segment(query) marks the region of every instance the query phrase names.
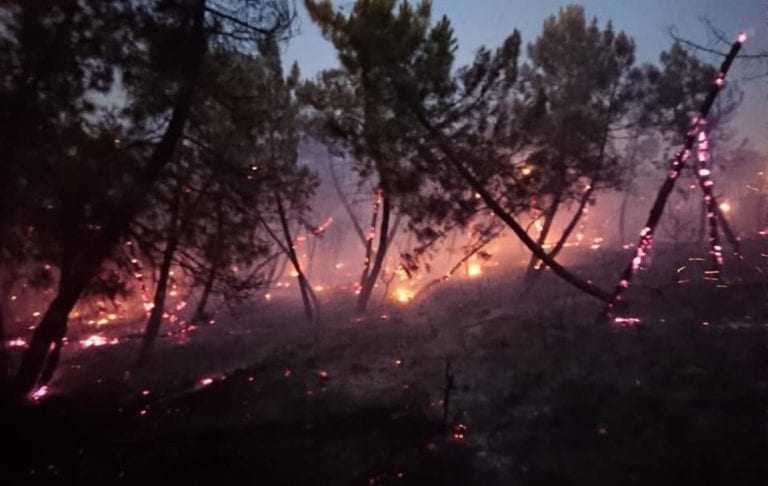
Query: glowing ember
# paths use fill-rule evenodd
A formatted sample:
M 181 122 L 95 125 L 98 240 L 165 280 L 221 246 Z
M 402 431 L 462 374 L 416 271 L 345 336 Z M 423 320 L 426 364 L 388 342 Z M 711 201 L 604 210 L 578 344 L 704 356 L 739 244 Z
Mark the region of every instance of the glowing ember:
M 462 424 L 457 424 L 453 427 L 452 434 L 452 438 L 457 441 L 461 441 L 465 440 L 468 429 L 466 425 Z
M 738 42 L 740 43 L 744 43 L 747 41 L 748 37 L 747 33 L 743 32 L 739 34 L 738 38 Z
M 31 400 L 35 401 L 39 401 L 43 399 L 49 392 L 49 388 L 45 385 L 43 385 L 32 392 L 29 396 Z
M 727 213 L 731 211 L 732 207 L 728 202 L 723 202 L 719 204 L 719 206 L 720 210 L 724 213 Z
M 404 304 L 408 303 L 413 300 L 415 296 L 415 292 L 411 289 L 404 287 L 397 287 L 394 292 L 394 297 L 396 301 Z
M 29 344 L 24 339 L 20 338 L 16 338 L 8 341 L 7 344 L 10 347 L 25 347 Z
M 207 377 L 200 380 L 199 379 L 199 384 L 203 387 L 209 386 L 209 385 L 213 383 L 214 379 L 209 377 Z
M 290 369 L 285 369 L 283 372 L 283 376 L 286 378 L 288 378 L 292 376 L 292 370 Z
M 614 323 L 623 327 L 630 327 L 641 323 L 641 319 L 637 317 L 615 317 L 613 321 Z
M 470 278 L 474 278 L 479 276 L 482 275 L 483 271 L 482 267 L 479 263 L 475 262 L 468 264 L 467 270 L 467 274 Z
M 321 370 L 318 372 L 318 376 L 322 379 L 329 379 L 329 375 L 327 371 L 323 370 Z
M 145 389 L 141 391 L 141 395 L 143 396 L 147 396 L 150 395 L 151 391 L 149 389 Z
M 80 340 L 80 344 L 81 348 L 99 347 L 101 346 L 118 344 L 119 341 L 118 338 L 112 338 L 111 340 L 102 335 L 94 334 L 85 339 Z

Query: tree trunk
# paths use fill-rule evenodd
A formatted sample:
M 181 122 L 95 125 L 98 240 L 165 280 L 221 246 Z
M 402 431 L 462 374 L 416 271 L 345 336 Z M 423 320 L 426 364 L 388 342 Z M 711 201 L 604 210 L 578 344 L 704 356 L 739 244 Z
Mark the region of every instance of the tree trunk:
M 543 261 L 559 277 L 574 287 L 604 302 L 610 303 L 614 300 L 612 294 L 603 290 L 590 282 L 585 281 L 570 272 L 547 254 L 526 232 L 524 228 L 495 200 L 485 187 L 463 163 L 463 159 L 453 149 L 442 133 L 433 127 L 422 113 L 416 112 L 422 124 L 438 141 L 440 147 L 449 163 L 457 172 L 482 199 L 491 211 L 505 223 L 525 245 L 528 249 Z M 434 161 L 433 154 L 427 151 L 425 147 L 418 147 L 419 151 L 425 159 Z
M 538 239 L 536 243 L 543 248 L 545 244 L 553 223 L 561 201 L 561 193 L 556 193 L 548 210 Z M 524 279 L 525 281 L 529 280 L 534 272 L 539 269 L 538 266 L 540 259 L 534 254 L 532 254 L 528 265 Z
M 174 256 L 178 245 L 180 228 L 178 227 L 179 213 L 179 199 L 181 196 L 181 187 L 179 187 L 172 209 L 171 220 L 169 226 L 170 230 L 162 259 L 161 266 L 154 297 L 153 306 L 146 324 L 142 344 L 139 360 L 140 364 L 147 361 L 152 346 L 158 336 L 165 308 L 165 301 L 167 293 L 167 287 Z
M 366 236 L 355 214 L 349 201 L 344 193 L 337 175 L 334 168 L 332 160 L 329 160 L 327 166 L 334 188 L 345 211 L 350 219 L 357 234 L 362 244 L 366 245 Z
M 52 360 L 57 362 L 62 340 L 66 333 L 68 316 L 79 298 L 92 274 L 86 275 L 82 271 L 74 278 L 67 275 L 63 275 L 58 285 L 57 294 L 48 307 L 41 321 L 35 329 L 29 348 L 25 351 L 14 381 L 14 391 L 18 398 L 25 396 L 37 386 L 45 384 L 41 379 L 41 374 L 45 368 L 49 379 L 55 368 L 55 363 L 51 364 Z M 66 274 L 72 273 L 67 270 Z
M 275 192 L 275 199 L 282 230 L 286 244 L 285 248 L 287 255 L 291 262 L 296 272 L 305 313 L 307 320 L 310 324 L 316 324 L 316 310 L 312 307 L 318 303 L 311 287 L 302 270 L 299 260 L 295 251 L 293 240 L 288 223 L 287 218 L 280 194 Z
M 555 245 L 549 252 L 548 256 L 553 259 L 557 257 L 559 253 L 564 247 L 570 236 L 577 226 L 585 212 L 586 207 L 594 190 L 594 180 L 590 185 L 589 189 L 584 193 L 577 209 Z M 542 273 L 540 272 L 534 272 L 528 279 L 521 295 L 523 297 L 533 290 L 538 279 Z
M 3 388 L 6 383 L 8 378 L 9 364 L 8 353 L 6 343 L 6 332 L 5 330 L 7 326 L 6 321 L 10 321 L 9 314 L 7 311 L 7 294 L 4 292 L 0 292 L 0 319 L 0 389 Z
M 52 379 L 60 361 L 63 340 L 57 340 L 52 343 L 49 350 L 49 353 L 44 366 L 40 374 L 39 384 L 40 386 L 45 385 Z
M 361 288 L 356 307 L 356 312 L 360 313 L 364 313 L 367 309 L 368 304 L 383 264 L 386 254 L 389 242 L 389 225 L 391 210 L 391 201 L 387 191 L 382 193 L 382 216 L 379 231 L 379 243 L 377 248 L 373 265 L 366 277 Z
M 35 330 L 30 346 L 25 352 L 14 382 L 14 391 L 18 399 L 25 396 L 37 385 L 49 353 L 58 347 L 54 344 L 61 341 L 66 333 L 69 313 L 75 305 L 86 286 L 97 273 L 136 215 L 146 204 L 146 192 L 154 187 L 163 170 L 173 157 L 189 116 L 200 69 L 207 49 L 205 34 L 205 0 L 199 0 L 196 4 L 190 40 L 194 56 L 184 73 L 186 82 L 181 88 L 172 111 L 171 119 L 160 141 L 154 150 L 143 172 L 124 199 L 122 205 L 116 208 L 115 213 L 88 247 L 81 249 L 74 262 L 66 262 L 71 271 L 62 270 L 58 293 Z M 65 278 L 63 274 L 72 274 Z
M 359 286 L 362 294 L 362 290 L 366 285 L 372 264 L 373 257 L 373 241 L 376 229 L 381 200 L 380 198 L 381 192 L 377 190 L 371 220 L 368 233 L 364 234 L 364 239 L 365 257 L 363 269 L 359 282 Z
M 224 228 L 224 221 L 222 211 L 222 206 L 217 206 L 216 232 L 213 237 L 210 259 L 210 268 L 205 280 L 202 293 L 192 319 L 195 322 L 209 322 L 210 320 L 206 310 L 217 276 L 220 264 L 221 265 L 223 249 L 221 243 L 221 235 Z
M 209 300 L 215 281 L 218 268 L 218 264 L 215 260 L 211 265 L 209 272 L 206 278 L 201 296 L 192 319 L 195 322 L 205 322 L 209 321 L 206 311 L 207 304 Z
M 587 205 L 594 190 L 594 181 L 584 194 L 577 209 L 568 225 L 564 230 L 560 238 L 553 248 L 549 253 L 549 257 L 553 258 L 557 257 L 559 253 L 565 246 L 565 244 L 585 213 Z
M 10 362 L 6 343 L 8 330 L 13 318 L 9 303 L 13 289 L 14 284 L 19 275 L 10 267 L 6 272 L 0 274 L 0 388 L 4 388 L 8 381 L 9 377 L 9 371 Z

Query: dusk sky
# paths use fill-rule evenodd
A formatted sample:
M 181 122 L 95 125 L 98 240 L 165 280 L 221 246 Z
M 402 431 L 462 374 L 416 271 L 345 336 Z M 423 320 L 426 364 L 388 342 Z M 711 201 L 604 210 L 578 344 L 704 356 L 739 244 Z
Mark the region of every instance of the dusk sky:
M 723 50 L 728 48 L 714 44 L 700 18 L 710 18 L 720 29 L 734 37 L 741 31 L 745 31 L 751 36 L 745 48 L 746 53 L 768 50 L 768 0 L 589 0 L 580 3 L 585 6 L 588 16 L 596 16 L 602 26 L 610 18 L 617 30 L 623 30 L 634 38 L 637 48 L 638 62 L 656 62 L 661 51 L 669 47 L 671 41 L 668 29 L 673 26 L 682 37 Z M 572 2 L 556 0 L 433 0 L 433 14 L 435 18 L 446 15 L 451 19 L 459 44 L 458 65 L 466 64 L 479 46 L 497 47 L 515 27 L 521 31 L 524 43 L 531 42 L 540 32 L 544 18 L 557 13 L 558 9 Z M 300 8 L 299 34 L 289 42 L 285 55 L 287 63 L 298 62 L 305 77 L 312 77 L 320 70 L 338 65 L 332 45 L 322 38 L 319 31 L 306 16 L 302 1 L 298 1 Z M 738 120 L 751 126 L 750 135 L 757 144 L 768 138 L 768 119 L 764 114 L 768 97 L 768 78 L 745 83 L 746 99 Z M 745 64 L 740 60 L 734 72 L 737 77 L 744 74 Z M 351 8 L 352 2 L 338 1 L 337 5 Z M 703 57 L 709 61 L 719 63 L 720 59 Z

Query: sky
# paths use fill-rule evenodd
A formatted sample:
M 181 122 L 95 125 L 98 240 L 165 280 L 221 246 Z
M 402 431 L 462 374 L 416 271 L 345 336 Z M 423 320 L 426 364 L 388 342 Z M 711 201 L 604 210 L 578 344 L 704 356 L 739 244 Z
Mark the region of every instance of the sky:
M 669 32 L 670 27 L 674 27 L 680 36 L 708 46 L 712 41 L 700 19 L 704 17 L 711 19 L 718 28 L 734 37 L 743 30 L 751 36 L 744 52 L 768 51 L 768 0 L 586 0 L 581 2 L 590 18 L 596 16 L 601 25 L 611 19 L 616 30 L 623 30 L 636 40 L 638 62 L 655 62 L 662 50 L 668 48 L 672 41 Z M 459 44 L 457 66 L 468 63 L 479 46 L 497 47 L 515 27 L 521 32 L 524 44 L 533 41 L 540 31 L 544 20 L 572 1 L 546 0 L 433 0 L 433 14 L 435 18 L 445 15 L 452 21 Z M 284 58 L 287 63 L 298 62 L 304 77 L 313 77 L 322 70 L 338 65 L 332 45 L 322 37 L 318 29 L 307 17 L 302 0 L 298 0 L 300 11 L 299 32 L 285 48 Z M 745 102 L 736 121 L 739 125 L 745 127 L 751 139 L 760 146 L 768 147 L 768 77 L 761 80 L 741 83 L 745 90 Z M 354 3 L 348 0 L 336 0 L 334 4 L 348 8 Z M 746 73 L 737 64 L 734 74 L 738 77 Z M 707 61 L 720 63 L 717 59 L 704 57 Z M 722 51 L 728 48 L 716 46 Z

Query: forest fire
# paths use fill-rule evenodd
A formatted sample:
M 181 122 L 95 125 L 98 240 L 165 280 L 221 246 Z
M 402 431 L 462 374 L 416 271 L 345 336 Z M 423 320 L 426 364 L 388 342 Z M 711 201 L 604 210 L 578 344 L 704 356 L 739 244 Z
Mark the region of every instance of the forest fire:
M 758 88 L 744 79 L 768 75 L 763 12 L 746 1 L 731 9 L 705 2 L 645 1 L 658 15 L 637 22 L 638 11 L 614 1 L 554 8 L 546 2 L 482 2 L 482 9 L 426 0 L 191 0 L 187 1 L 7 0 L 0 2 L 0 208 L 0 389 L 4 437 L 9 445 L 0 469 L 8 484 L 148 483 L 171 472 L 180 484 L 204 483 L 497 485 L 508 484 L 663 484 L 680 477 L 695 483 L 763 484 L 768 476 L 768 443 L 754 433 L 768 428 L 764 369 L 768 308 L 768 175 Z M 662 29 L 652 19 L 702 18 L 703 36 L 692 23 Z M 745 47 L 747 32 L 725 30 L 740 25 L 759 41 Z

